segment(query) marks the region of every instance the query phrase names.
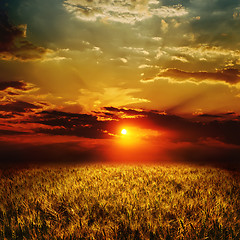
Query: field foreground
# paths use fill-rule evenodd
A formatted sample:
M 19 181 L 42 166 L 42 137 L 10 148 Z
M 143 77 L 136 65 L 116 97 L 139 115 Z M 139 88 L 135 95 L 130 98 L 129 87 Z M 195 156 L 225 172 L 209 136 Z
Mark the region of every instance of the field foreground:
M 210 168 L 199 168 L 179 166 L 172 167 L 154 166 L 84 166 L 82 167 L 33 169 L 9 173 L 2 172 L 0 180 L 0 239 L 240 239 L 240 179 L 239 175 L 222 170 Z

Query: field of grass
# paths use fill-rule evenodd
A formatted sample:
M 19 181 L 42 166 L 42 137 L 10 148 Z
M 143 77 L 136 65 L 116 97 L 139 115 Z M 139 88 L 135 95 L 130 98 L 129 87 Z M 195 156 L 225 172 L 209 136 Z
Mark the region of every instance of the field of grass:
M 81 166 L 83 167 L 33 169 L 7 173 L 2 172 L 0 179 L 0 239 L 144 239 L 240 239 L 240 176 L 220 169 L 180 166 Z

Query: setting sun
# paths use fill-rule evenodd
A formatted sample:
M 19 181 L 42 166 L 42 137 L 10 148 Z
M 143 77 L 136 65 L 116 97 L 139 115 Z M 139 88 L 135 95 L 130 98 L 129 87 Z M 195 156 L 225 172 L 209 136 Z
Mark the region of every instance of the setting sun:
M 122 129 L 121 134 L 127 135 L 125 134 L 127 134 L 127 130 L 126 129 Z

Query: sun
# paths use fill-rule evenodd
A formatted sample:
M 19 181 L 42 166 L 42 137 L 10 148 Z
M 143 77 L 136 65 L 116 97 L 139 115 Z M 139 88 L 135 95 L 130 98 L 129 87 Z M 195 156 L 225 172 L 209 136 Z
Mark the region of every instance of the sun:
M 122 129 L 121 132 L 121 134 L 126 135 L 127 134 L 127 130 L 126 129 Z

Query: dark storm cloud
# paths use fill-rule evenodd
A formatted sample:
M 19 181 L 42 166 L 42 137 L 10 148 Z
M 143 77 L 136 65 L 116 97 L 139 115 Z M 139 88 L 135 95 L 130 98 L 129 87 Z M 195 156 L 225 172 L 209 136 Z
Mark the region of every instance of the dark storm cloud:
M 10 23 L 7 15 L 1 8 L 0 11 L 0 36 L 1 34 L 0 43 L 0 50 L 1 52 L 8 51 L 11 49 L 14 44 L 14 42 L 17 38 L 24 37 L 24 30 L 22 26 L 14 26 L 11 24 Z
M 150 129 L 170 133 L 170 135 L 166 134 L 165 141 L 169 143 L 169 147 L 164 150 L 169 157 L 175 162 L 184 162 L 222 167 L 230 169 L 240 169 L 239 157 L 240 151 L 240 120 L 224 120 L 230 117 L 228 113 L 217 114 L 205 114 L 205 118 L 209 118 L 209 121 L 201 121 L 203 117 L 187 118 L 154 111 L 109 107 L 103 108 L 103 113 L 109 113 L 115 116 L 120 113 L 124 113 L 127 117 L 127 112 L 136 118 L 128 118 L 115 120 L 111 120 L 100 121 L 96 116 L 89 114 L 80 114 L 58 111 L 43 111 L 34 115 L 23 123 L 28 124 L 39 124 L 43 127 L 32 129 L 33 132 L 47 135 L 58 136 L 74 136 L 91 139 L 108 139 L 114 137 L 107 133 L 119 135 L 119 126 L 134 126 L 145 129 Z M 1 158 L 1 167 L 5 167 L 8 163 L 14 165 L 44 164 L 87 163 L 95 160 L 100 161 L 104 160 L 103 153 L 107 149 L 107 145 L 90 148 L 85 148 L 76 142 L 54 143 L 35 144 L 9 143 L 7 141 L 0 144 Z M 0 134 L 5 137 L 12 136 L 20 136 L 24 134 L 13 130 L 1 130 Z M 162 141 L 162 138 L 155 137 L 150 141 Z M 6 164 L 7 159 L 11 160 Z M 235 112 L 230 115 L 235 116 Z
M 231 144 L 240 145 L 240 141 L 239 137 L 240 131 L 240 121 L 234 120 L 216 120 L 220 117 L 217 117 L 211 121 L 207 122 L 196 121 L 184 118 L 174 115 L 166 115 L 150 113 L 147 117 L 158 126 L 171 130 L 179 133 L 179 136 L 174 140 L 179 141 L 183 141 L 196 142 L 200 139 L 204 139 L 209 138 L 217 139 L 222 142 L 227 144 Z
M 201 117 L 204 118 L 202 117 L 207 118 L 220 118 L 223 116 L 211 114 L 201 114 L 199 115 L 197 116 L 199 117 Z
M 191 21 L 191 28 L 194 33 L 196 33 L 196 41 L 203 43 L 216 44 L 214 45 L 221 44 L 231 48 L 233 43 L 237 43 L 239 38 L 239 31 L 235 31 L 240 28 L 240 22 L 236 19 L 233 18 L 234 14 L 237 10 L 240 5 L 239 1 L 231 0 L 204 1 L 198 0 L 192 1 L 186 1 L 186 6 L 190 8 L 193 16 L 200 16 L 200 19 Z
M 208 166 L 227 169 L 228 170 L 236 171 L 240 171 L 240 163 L 239 159 L 240 153 L 240 148 L 222 144 L 220 143 L 211 146 L 211 138 L 208 142 L 201 143 L 201 142 L 169 150 L 167 153 L 169 157 L 177 162 L 189 164 L 194 164 L 202 166 Z
M 8 1 L 8 5 L 7 10 L 8 10 L 9 18 L 13 19 L 17 24 L 27 24 L 27 27 L 32 37 L 36 40 L 43 46 L 48 46 L 48 44 L 51 44 L 51 48 L 55 46 L 56 48 L 69 48 L 69 45 L 61 46 L 57 45 L 56 47 L 55 44 L 60 43 L 64 40 L 66 40 L 68 44 L 71 39 L 70 33 L 71 34 L 73 29 L 73 32 L 76 33 L 79 31 L 78 27 L 74 29 L 75 23 L 71 20 L 69 15 L 64 8 L 63 5 L 64 0 L 44 0 L 40 1 L 36 0 L 12 0 Z M 79 37 L 78 40 L 79 43 Z
M 5 119 L 14 117 L 14 115 L 12 114 L 6 113 L 4 114 L 0 113 L 0 118 Z
M 175 141 L 183 141 L 196 142 L 200 139 L 205 138 L 203 139 L 210 138 L 217 139 L 222 142 L 227 144 L 231 144 L 240 145 L 240 141 L 239 137 L 240 131 L 240 121 L 232 120 L 225 120 L 220 121 L 215 119 L 211 121 L 207 122 L 194 121 L 186 119 L 173 115 L 155 115 L 151 114 L 149 117 L 156 124 L 162 127 L 172 130 L 179 133 L 179 137 L 176 137 Z
M 128 115 L 137 115 L 141 114 L 142 111 L 140 111 L 133 109 L 122 108 L 108 107 L 104 107 L 105 110 L 113 112 L 119 112 L 126 113 Z
M 234 112 L 230 112 L 222 114 L 227 116 L 231 115 L 236 115 L 236 113 Z
M 240 140 L 238 137 L 240 133 L 240 122 L 238 121 L 231 120 L 227 121 L 223 121 L 213 120 L 213 121 L 201 123 L 203 122 L 201 122 L 195 123 L 197 122 L 191 122 L 186 126 L 182 126 L 182 130 L 181 128 L 180 131 L 183 135 L 179 138 L 182 140 L 193 141 L 193 142 L 198 140 L 202 138 L 206 139 L 207 138 L 211 138 L 216 139 L 224 143 L 229 144 L 240 145 Z
M 58 126 L 67 127 L 65 128 L 71 127 L 76 124 L 79 125 L 79 124 L 88 125 L 92 125 L 97 123 L 97 117 L 92 115 L 86 114 L 81 114 L 65 112 L 53 110 L 54 111 L 43 111 L 36 116 L 36 122 L 47 125 L 52 126 Z
M 191 0 L 184 0 L 180 1 L 174 0 L 162 0 L 160 4 L 164 6 L 171 6 L 180 4 L 188 11 L 188 15 L 185 16 L 185 19 L 179 22 L 181 25 L 183 32 L 179 32 L 179 29 L 169 32 L 164 41 L 165 45 L 171 45 L 174 38 L 176 39 L 176 34 L 178 35 L 177 39 L 179 39 L 179 42 L 174 42 L 176 47 L 176 43 L 179 44 L 181 38 L 181 45 L 186 46 L 195 46 L 199 44 L 204 44 L 212 46 L 221 46 L 225 48 L 235 49 L 239 41 L 240 33 L 235 29 L 239 29 L 240 25 L 239 16 L 239 9 L 240 5 L 239 1 L 235 0 L 217 0 L 213 1 Z M 186 33 L 188 34 L 192 33 L 194 37 L 193 41 L 187 41 L 190 40 L 183 37 Z M 158 27 L 160 25 L 152 24 L 148 26 Z M 155 31 L 159 31 L 156 27 Z M 151 31 L 152 27 L 148 30 Z
M 172 78 L 176 80 L 182 80 L 180 81 L 188 80 L 190 79 L 195 81 L 212 80 L 224 81 L 229 83 L 231 84 L 235 84 L 239 82 L 240 82 L 240 71 L 237 69 L 228 68 L 230 69 L 217 70 L 216 72 L 207 72 L 203 71 L 195 72 L 188 72 L 177 69 L 167 69 L 161 72 L 158 76 L 163 77 L 168 77 Z
M 11 23 L 7 14 L 6 9 L 1 7 L 0 12 L 0 34 L 1 38 L 0 39 L 0 58 L 4 60 L 19 60 L 24 61 L 40 59 L 48 52 L 48 49 L 46 49 L 42 47 L 36 46 L 32 43 L 29 41 L 25 39 L 26 35 L 26 31 L 27 25 L 20 25 L 16 26 Z
M 50 126 L 50 128 L 39 128 L 34 130 L 39 133 L 43 133 L 53 135 L 64 135 L 91 138 L 98 139 L 107 138 L 111 137 L 106 133 L 107 129 L 108 121 L 99 121 L 96 116 L 91 115 L 87 114 L 80 114 L 70 113 L 58 111 L 43 111 L 33 117 L 30 121 L 36 123 L 42 124 L 43 125 Z
M 104 138 L 108 138 L 110 137 L 107 132 L 117 134 L 117 126 L 124 124 L 136 125 L 148 128 L 165 129 L 179 133 L 178 134 L 174 141 L 185 142 L 183 141 L 196 142 L 200 139 L 205 139 L 210 138 L 217 139 L 223 143 L 230 144 L 240 145 L 240 140 L 238 136 L 240 135 L 240 121 L 235 119 L 229 120 L 226 119 L 228 113 L 220 114 L 204 114 L 196 116 L 199 119 L 189 119 L 174 115 L 167 114 L 156 111 L 140 110 L 110 107 L 105 107 L 106 113 L 110 113 L 108 117 L 110 116 L 114 119 L 118 119 L 118 121 L 99 121 L 96 116 L 85 114 L 66 113 L 59 111 L 45 111 L 35 115 L 36 116 L 29 121 L 50 127 L 46 128 L 39 128 L 34 131 L 52 135 L 65 135 L 99 139 Z M 136 118 L 130 119 L 132 118 L 121 119 L 115 116 L 119 113 L 123 113 L 129 116 L 133 114 Z M 201 121 L 200 119 L 209 119 L 206 121 Z
M 39 132 L 51 135 L 66 135 L 97 139 L 103 138 L 109 138 L 109 135 L 104 133 L 105 130 L 113 134 L 119 134 L 119 126 L 134 126 L 170 132 L 174 133 L 174 137 L 170 137 L 167 141 L 174 145 L 174 149 L 166 150 L 168 156 L 175 162 L 181 162 L 227 168 L 233 170 L 240 170 L 239 156 L 240 152 L 240 121 L 236 120 L 225 120 L 229 113 L 217 114 L 205 114 L 205 118 L 209 118 L 208 122 L 199 120 L 204 117 L 193 118 L 189 119 L 156 111 L 152 111 L 133 109 L 110 107 L 105 107 L 102 112 L 114 115 L 121 113 L 127 114 L 128 111 L 130 116 L 134 116 L 137 118 L 130 118 L 122 119 L 120 118 L 116 121 L 100 121 L 94 116 L 83 114 L 78 114 L 66 113 L 58 111 L 40 113 L 37 118 L 42 119 L 35 122 L 51 126 L 52 128 L 35 129 Z
M 2 103 L 0 106 L 0 111 L 8 112 L 17 113 L 31 112 L 33 110 L 41 108 L 41 107 L 34 104 L 22 101 L 17 101 L 13 102 L 9 102 L 4 104 Z
M 200 121 L 201 116 L 197 119 L 184 118 L 176 115 L 168 114 L 164 114 L 160 112 L 154 111 L 149 111 L 145 110 L 145 111 L 138 112 L 139 118 L 133 119 L 126 119 L 121 121 L 137 125 L 142 123 L 144 127 L 158 128 L 168 130 L 178 133 L 178 136 L 173 141 L 185 142 L 185 141 L 197 143 L 200 139 L 205 139 L 210 138 L 217 139 L 222 142 L 227 144 L 231 144 L 240 145 L 240 140 L 238 136 L 240 136 L 240 121 L 235 119 L 231 120 L 225 119 L 224 114 L 215 115 L 211 114 L 202 114 L 202 118 L 210 118 L 210 121 Z M 111 112 L 120 112 L 123 110 L 121 108 L 117 109 L 118 108 L 109 107 L 111 108 L 104 108 Z M 147 124 L 149 123 L 153 123 L 149 126 Z M 137 110 L 135 114 L 137 116 Z
M 27 89 L 27 84 L 22 81 L 5 81 L 1 82 L 0 80 L 0 91 L 2 91 L 10 87 L 15 89 L 22 90 L 27 90 L 28 88 Z
M 54 129 L 48 128 L 49 129 L 43 128 L 35 129 L 36 133 L 42 133 L 50 135 L 69 136 L 74 136 L 88 138 L 97 139 L 101 139 L 110 138 L 110 136 L 105 133 L 100 129 L 96 129 L 95 127 L 87 127 L 79 126 L 75 126 L 71 128 L 58 128 Z
M 0 135 L 6 135 L 4 136 L 8 135 L 6 136 L 13 135 L 20 135 L 25 134 L 25 135 L 30 133 L 26 132 L 23 132 L 11 130 L 0 129 Z
M 209 13 L 213 13 L 221 11 L 223 12 L 227 12 L 232 10 L 239 6 L 239 1 L 233 0 L 218 0 L 212 1 L 192 0 L 182 0 L 180 3 L 181 4 L 186 7 L 190 8 L 193 10 L 201 12 L 205 12 L 206 16 L 208 12 Z M 179 4 L 179 2 L 178 0 L 174 0 L 170 1 L 166 0 L 163 0 L 161 1 L 163 5 Z

